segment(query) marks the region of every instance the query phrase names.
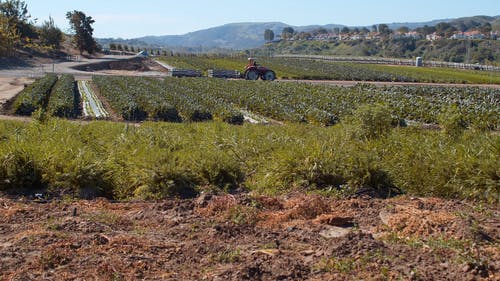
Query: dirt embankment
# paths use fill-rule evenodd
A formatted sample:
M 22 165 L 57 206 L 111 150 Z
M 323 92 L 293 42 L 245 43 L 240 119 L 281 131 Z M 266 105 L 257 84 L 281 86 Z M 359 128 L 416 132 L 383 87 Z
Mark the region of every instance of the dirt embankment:
M 79 65 L 73 68 L 82 71 L 90 72 L 123 71 L 150 72 L 149 71 L 167 72 L 165 71 L 167 70 L 160 66 L 150 59 L 148 58 L 134 57 L 134 58 L 123 60 L 106 61 L 97 63 Z
M 499 280 L 500 250 L 498 242 L 500 227 L 498 206 L 473 206 L 460 202 L 432 198 L 356 199 L 338 200 L 299 194 L 280 197 L 262 197 L 204 194 L 193 200 L 170 200 L 158 202 L 110 202 L 104 199 L 89 201 L 57 201 L 0 199 L 0 280 L 354 280 Z
M 25 86 L 30 84 L 35 80 L 28 78 L 5 77 L 0 77 L 0 105 L 3 104 L 23 90 Z

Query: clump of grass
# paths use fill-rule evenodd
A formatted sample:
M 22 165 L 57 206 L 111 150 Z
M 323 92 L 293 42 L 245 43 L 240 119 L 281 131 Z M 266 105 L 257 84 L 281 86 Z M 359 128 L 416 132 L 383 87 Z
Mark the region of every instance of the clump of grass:
M 394 121 L 392 116 L 388 107 L 380 104 L 365 104 L 358 107 L 350 118 L 348 118 L 346 123 L 352 126 L 352 131 L 353 137 L 361 139 L 371 139 L 383 137 L 390 133 Z

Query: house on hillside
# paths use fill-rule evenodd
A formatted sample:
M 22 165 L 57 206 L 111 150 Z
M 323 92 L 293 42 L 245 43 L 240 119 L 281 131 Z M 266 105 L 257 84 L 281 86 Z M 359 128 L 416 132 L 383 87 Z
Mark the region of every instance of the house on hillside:
M 443 37 L 434 32 L 435 33 L 429 34 L 426 36 L 426 40 L 431 41 L 439 40 L 443 38 Z
M 470 31 L 468 32 L 458 32 L 454 34 L 449 38 L 452 39 L 465 39 L 478 40 L 485 39 L 486 37 L 486 36 L 478 31 Z
M 465 32 L 467 39 L 471 39 L 475 40 L 476 39 L 478 40 L 485 39 L 486 36 L 478 31 L 477 30 L 475 31 Z

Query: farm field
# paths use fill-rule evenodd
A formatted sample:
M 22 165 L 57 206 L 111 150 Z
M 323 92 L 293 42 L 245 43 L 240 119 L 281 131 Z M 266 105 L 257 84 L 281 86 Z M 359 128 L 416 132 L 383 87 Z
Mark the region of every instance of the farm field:
M 173 280 L 352 280 L 353 276 L 367 280 L 424 280 L 452 278 L 459 280 L 497 280 L 498 276 L 500 175 L 499 166 L 500 90 L 495 88 L 434 86 L 376 86 L 363 84 L 351 87 L 292 82 L 245 81 L 201 78 L 163 78 L 95 76 L 90 80 L 76 82 L 72 75 L 47 75 L 24 89 L 12 103 L 11 111 L 33 117 L 31 122 L 0 120 L 0 255 L 0 281 L 26 279 L 70 280 L 81 279 L 114 280 L 156 279 Z M 78 118 L 93 119 L 98 117 L 95 108 L 126 122 L 64 120 Z
M 323 61 L 294 58 L 280 58 L 264 57 L 258 60 L 259 63 L 276 71 L 278 78 L 293 79 L 320 80 L 340 80 L 363 81 L 411 82 L 436 83 L 495 84 L 500 84 L 500 72 L 483 71 L 461 70 L 446 68 L 438 68 L 398 66 L 378 65 Z M 204 56 L 190 56 L 162 57 L 161 60 L 174 67 L 192 69 L 198 69 L 206 72 L 209 69 L 227 69 L 243 71 L 246 64 L 246 57 L 211 57 L 206 55 Z
M 124 120 L 139 121 L 148 119 L 177 122 L 186 121 L 221 120 L 233 124 L 241 124 L 247 112 L 275 120 L 292 123 L 308 123 L 322 125 L 333 125 L 349 116 L 358 107 L 363 104 L 384 104 L 395 118 L 424 123 L 439 123 L 439 119 L 443 112 L 454 107 L 463 117 L 469 126 L 486 129 L 495 129 L 500 127 L 500 91 L 495 89 L 423 86 L 392 86 L 382 87 L 363 85 L 352 87 L 338 87 L 326 85 L 314 85 L 303 83 L 257 83 L 250 81 L 241 81 L 200 78 L 167 78 L 162 81 L 154 78 L 112 77 L 95 76 L 93 81 L 100 90 L 102 95 L 108 98 L 112 107 L 119 112 Z

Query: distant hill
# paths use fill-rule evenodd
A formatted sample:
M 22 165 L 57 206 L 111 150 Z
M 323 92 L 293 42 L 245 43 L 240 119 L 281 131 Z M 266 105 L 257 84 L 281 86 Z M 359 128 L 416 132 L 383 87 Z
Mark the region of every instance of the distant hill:
M 260 47 L 265 43 L 263 34 L 266 29 L 270 29 L 274 31 L 275 35 L 280 35 L 284 27 L 290 26 L 297 31 L 309 31 L 320 28 L 324 28 L 328 30 L 338 27 L 342 28 L 344 25 L 333 24 L 325 25 L 295 26 L 280 22 L 268 22 L 266 23 L 233 23 L 188 33 L 183 35 L 148 36 L 134 39 L 98 39 L 98 42 L 103 45 L 107 45 L 112 42 L 122 44 L 139 46 L 164 47 L 212 48 L 237 49 L 250 49 Z M 443 19 L 425 22 L 392 23 L 388 24 L 391 29 L 396 29 L 402 26 L 406 26 L 412 29 L 425 26 L 433 26 L 440 22 L 446 22 L 456 26 L 465 25 L 472 26 L 486 22 L 490 22 L 495 29 L 496 26 L 500 27 L 500 16 L 493 17 L 483 16 L 472 17 L 453 19 Z

